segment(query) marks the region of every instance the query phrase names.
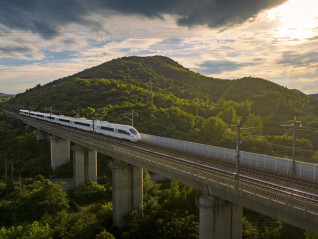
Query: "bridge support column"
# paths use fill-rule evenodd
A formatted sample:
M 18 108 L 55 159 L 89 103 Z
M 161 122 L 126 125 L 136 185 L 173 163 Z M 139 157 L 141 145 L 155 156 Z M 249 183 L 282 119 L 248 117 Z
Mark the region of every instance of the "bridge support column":
M 37 129 L 36 134 L 36 140 L 39 141 L 41 140 L 48 141 L 48 134 L 45 132 L 39 129 Z
M 125 226 L 126 222 L 123 217 L 127 216 L 130 211 L 137 209 L 143 200 L 143 169 L 128 164 L 119 160 L 112 163 L 112 181 L 113 203 L 113 221 L 114 225 L 119 226 Z
M 86 148 L 79 145 L 76 145 L 72 148 L 73 152 L 73 170 L 74 184 L 75 188 L 82 184 L 87 183 L 90 181 L 94 181 L 97 182 L 97 151 Z
M 59 138 L 55 136 L 51 136 L 50 138 L 51 152 L 51 166 L 53 170 L 57 169 L 62 165 L 66 163 L 66 162 L 70 160 L 70 142 L 71 141 L 60 138 Z
M 200 224 L 199 233 L 200 239 L 216 239 L 220 238 L 229 239 L 242 239 L 242 224 L 243 210 L 242 206 L 236 205 L 219 198 L 206 194 L 201 196 L 199 200 L 198 205 L 200 208 Z

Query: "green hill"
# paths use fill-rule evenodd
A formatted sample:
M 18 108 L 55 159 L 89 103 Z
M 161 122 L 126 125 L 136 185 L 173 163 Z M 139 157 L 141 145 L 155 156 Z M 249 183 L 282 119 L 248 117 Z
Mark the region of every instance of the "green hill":
M 244 128 L 257 127 L 253 135 L 247 138 L 241 146 L 241 150 L 285 157 L 291 157 L 291 127 L 281 127 L 292 123 L 293 116 L 297 114 L 297 120 L 301 120 L 304 127 L 296 130 L 296 160 L 318 162 L 318 100 L 288 89 L 263 79 L 247 77 L 235 80 L 224 80 L 203 76 L 187 69 L 167 57 L 155 56 L 151 57 L 127 57 L 116 59 L 83 71 L 71 76 L 56 80 L 43 86 L 39 85 L 6 101 L 0 102 L 0 106 L 13 109 L 28 108 L 44 112 L 52 107 L 54 113 L 91 118 L 94 111 L 95 117 L 113 122 L 131 124 L 124 115 L 135 110 L 135 127 L 141 132 L 232 148 L 236 147 L 236 130 L 234 126 L 239 118 Z M 111 187 L 94 184 L 84 185 L 75 198 L 86 205 L 84 211 L 75 213 L 71 210 L 59 211 L 53 204 L 57 202 L 65 209 L 66 195 L 62 193 L 60 185 L 54 185 L 42 177 L 38 176 L 32 179 L 20 180 L 7 185 L 2 183 L 0 193 L 3 197 L 1 222 L 8 227 L 15 225 L 10 229 L 1 229 L 3 235 L 16 236 L 18 232 L 26 238 L 34 232 L 46 238 L 66 235 L 72 238 L 110 237 L 105 228 L 119 237 L 120 230 L 111 227 L 112 217 L 112 205 L 103 201 L 110 192 Z M 198 209 L 193 202 L 201 193 L 172 181 L 170 188 L 165 180 L 160 185 L 152 183 L 149 175 L 145 173 L 144 206 L 141 212 L 131 214 L 128 218 L 129 222 L 125 232 L 125 237 L 145 237 L 149 234 L 162 236 L 166 232 L 170 237 L 184 238 L 183 227 L 188 232 L 189 238 L 198 235 Z M 58 172 L 51 172 L 49 142 L 35 142 L 35 131 L 14 120 L 0 110 L 0 168 L 9 163 L 14 167 L 14 174 L 33 177 L 37 174 L 52 175 L 72 175 L 72 164 L 67 164 Z M 251 235 L 282 235 L 291 232 L 290 227 L 277 222 L 277 227 L 251 231 L 252 225 L 244 216 L 243 229 Z M 254 221 L 260 222 L 273 221 L 259 215 L 255 215 L 250 212 L 244 213 Z M 98 160 L 100 170 L 109 171 L 106 160 Z M 42 199 L 53 198 L 50 203 L 54 210 L 47 210 L 47 200 L 43 203 Z M 241 138 L 248 135 L 250 129 L 241 129 Z M 298 231 L 293 229 L 293 234 L 297 235 Z M 144 228 L 151 228 L 145 232 Z
M 318 100 L 263 79 L 248 77 L 235 80 L 225 80 L 208 77 L 193 72 L 167 57 L 158 56 L 150 57 L 125 57 L 109 61 L 98 66 L 87 69 L 74 75 L 57 80 L 43 86 L 39 85 L 15 97 L 9 103 L 24 108 L 31 107 L 40 111 L 44 111 L 51 106 L 60 113 L 71 116 L 76 109 L 86 109 L 79 114 L 89 117 L 88 113 L 96 109 L 97 113 L 103 114 L 108 121 L 124 123 L 131 123 L 122 115 L 135 109 L 139 114 L 136 118 L 136 126 L 141 132 L 222 145 L 233 147 L 235 135 L 226 133 L 228 126 L 236 123 L 238 116 L 245 125 L 261 124 L 263 128 L 258 131 L 258 135 L 276 135 L 280 136 L 286 133 L 286 128 L 279 125 L 289 123 L 295 115 L 302 121 L 303 125 L 317 129 L 298 136 L 304 139 L 308 140 L 306 148 L 312 150 L 318 148 Z M 154 106 L 151 105 L 151 88 Z M 289 145 L 290 138 L 285 143 Z M 150 79 L 152 84 L 150 88 Z

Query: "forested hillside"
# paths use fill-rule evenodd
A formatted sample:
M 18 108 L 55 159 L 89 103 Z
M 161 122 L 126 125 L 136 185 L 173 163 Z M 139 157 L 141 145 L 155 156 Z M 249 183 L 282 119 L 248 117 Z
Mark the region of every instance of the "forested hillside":
M 23 108 L 30 108 L 46 112 L 51 105 L 57 114 L 74 115 L 78 114 L 90 118 L 89 112 L 96 111 L 102 118 L 111 122 L 130 123 L 122 114 L 133 111 L 138 112 L 135 125 L 140 132 L 194 141 L 209 144 L 213 144 L 231 148 L 235 148 L 235 130 L 228 131 L 229 125 L 236 124 L 239 118 L 244 126 L 255 126 L 260 128 L 255 133 L 255 137 L 249 137 L 242 146 L 244 150 L 287 157 L 291 156 L 291 127 L 280 126 L 291 124 L 294 116 L 298 116 L 297 120 L 302 121 L 303 128 L 297 130 L 297 156 L 299 160 L 312 161 L 317 158 L 318 142 L 318 100 L 262 79 L 248 77 L 235 80 L 224 80 L 206 77 L 188 70 L 176 62 L 166 57 L 158 56 L 151 57 L 127 57 L 116 59 L 42 86 L 38 85 L 17 96 L 8 103 Z M 241 133 L 246 134 L 246 130 Z
M 284 157 L 291 157 L 291 127 L 285 127 L 281 125 L 290 125 L 294 116 L 302 122 L 303 127 L 296 130 L 296 160 L 316 162 L 318 158 L 318 100 L 290 90 L 268 81 L 249 77 L 236 80 L 224 80 L 206 77 L 188 70 L 171 59 L 160 56 L 152 57 L 126 57 L 114 60 L 42 86 L 40 84 L 11 99 L 7 98 L 0 101 L 0 106 L 12 109 L 27 108 L 43 112 L 52 110 L 53 113 L 91 118 L 93 111 L 96 118 L 112 122 L 130 124 L 126 116 L 134 110 L 135 114 L 135 127 L 141 132 L 210 144 L 231 148 L 235 148 L 236 134 L 234 125 L 240 120 L 243 127 L 258 127 L 252 135 L 246 139 L 242 145 L 243 150 Z M 0 183 L 0 238 L 115 238 L 198 238 L 198 208 L 195 204 L 195 198 L 202 194 L 198 191 L 170 180 L 162 180 L 157 183 L 152 182 L 147 171 L 144 176 L 144 203 L 139 209 L 129 213 L 127 227 L 121 228 L 112 227 L 111 175 L 108 163 L 111 159 L 98 154 L 99 184 L 91 183 L 84 185 L 75 192 L 71 190 L 66 193 L 62 191 L 61 185 L 50 182 L 42 176 L 34 176 L 39 174 L 49 177 L 72 177 L 72 166 L 71 162 L 57 171 L 50 170 L 49 142 L 35 142 L 35 131 L 6 116 L 0 109 L 0 164 L 4 183 Z M 243 238 L 317 238 L 310 233 L 287 225 L 277 220 L 244 210 L 243 227 Z M 79 213 L 69 199 L 76 201 L 83 208 Z M 251 131 L 241 130 L 242 138 Z

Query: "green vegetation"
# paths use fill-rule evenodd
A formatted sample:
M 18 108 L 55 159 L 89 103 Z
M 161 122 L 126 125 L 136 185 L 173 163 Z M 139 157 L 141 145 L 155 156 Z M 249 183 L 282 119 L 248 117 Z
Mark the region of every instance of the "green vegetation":
M 51 105 L 58 114 L 83 116 L 89 118 L 93 117 L 89 113 L 95 111 L 103 119 L 112 122 L 131 124 L 123 115 L 133 110 L 139 114 L 135 118 L 135 126 L 140 132 L 233 148 L 235 147 L 235 130 L 228 132 L 229 126 L 237 123 L 238 118 L 244 127 L 259 127 L 254 133 L 258 138 L 250 137 L 243 143 L 242 150 L 286 157 L 291 157 L 291 127 L 280 126 L 291 124 L 295 115 L 302 121 L 303 129 L 297 128 L 296 159 L 306 161 L 315 162 L 314 156 L 318 149 L 318 100 L 262 79 L 248 77 L 236 80 L 224 80 L 206 77 L 190 71 L 167 57 L 158 56 L 151 57 L 126 57 L 113 60 L 68 77 L 28 90 L 2 105 L 13 106 L 20 108 L 31 108 L 45 112 Z M 242 136 L 247 135 L 249 130 L 242 130 Z M 149 79 L 153 83 L 150 88 Z
M 304 127 L 296 132 L 296 159 L 316 163 L 318 156 L 318 101 L 303 94 L 292 91 L 266 80 L 248 77 L 236 80 L 224 80 L 206 77 L 190 71 L 168 58 L 159 56 L 152 57 L 126 57 L 113 60 L 68 77 L 54 81 L 43 86 L 39 85 L 9 100 L 5 98 L 0 99 L 0 106 L 13 109 L 28 108 L 44 112 L 52 106 L 54 113 L 91 118 L 94 111 L 98 118 L 112 122 L 131 124 L 123 115 L 133 110 L 139 114 L 135 118 L 135 126 L 140 132 L 232 148 L 235 148 L 236 134 L 235 125 L 239 118 L 244 128 L 259 127 L 242 143 L 242 150 L 283 157 L 291 157 L 291 127 L 281 127 L 292 123 L 293 116 L 297 115 Z M 69 190 L 67 195 L 61 189 L 61 185 L 51 183 L 42 176 L 72 177 L 72 162 L 58 170 L 53 172 L 50 167 L 49 142 L 35 142 L 35 132 L 0 111 L 0 161 L 1 177 L 6 183 L 0 184 L 0 238 L 194 238 L 198 238 L 198 210 L 194 202 L 196 197 L 200 196 L 200 192 L 189 187 L 165 180 L 153 184 L 146 172 L 144 179 L 144 204 L 127 216 L 128 226 L 121 229 L 112 227 L 111 179 L 111 170 L 107 165 L 111 158 L 99 154 L 98 175 L 104 177 L 98 180 L 100 184 L 92 183 L 84 185 L 75 192 Z M 296 229 L 278 221 L 245 210 L 243 221 L 243 238 L 292 238 L 315 238 L 316 235 Z M 69 198 L 81 206 L 83 210 L 79 212 L 73 206 L 69 206 Z M 249 134 L 250 130 L 242 130 L 241 135 L 242 139 Z M 11 166 L 15 169 L 11 178 Z M 17 178 L 22 175 L 21 183 Z

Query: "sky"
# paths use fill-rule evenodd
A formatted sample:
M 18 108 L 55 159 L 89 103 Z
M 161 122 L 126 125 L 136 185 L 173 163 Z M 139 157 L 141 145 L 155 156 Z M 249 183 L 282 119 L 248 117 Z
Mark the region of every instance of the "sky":
M 39 84 L 43 85 L 54 80 L 67 76 L 116 58 L 127 56 L 142 56 L 161 55 L 169 57 L 189 69 L 204 75 L 224 79 L 235 79 L 247 76 L 258 77 L 274 82 L 290 89 L 297 89 L 307 94 L 318 93 L 318 0 L 312 0 L 153 0 L 6 0 L 0 0 L 0 92 L 10 94 L 20 93 Z

